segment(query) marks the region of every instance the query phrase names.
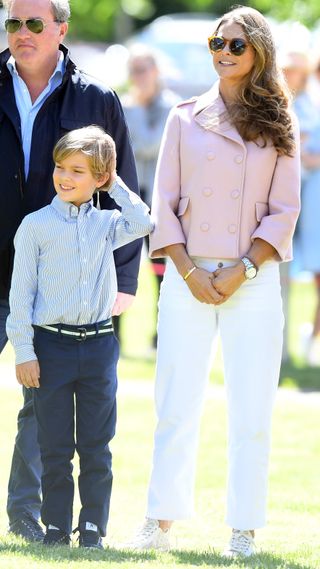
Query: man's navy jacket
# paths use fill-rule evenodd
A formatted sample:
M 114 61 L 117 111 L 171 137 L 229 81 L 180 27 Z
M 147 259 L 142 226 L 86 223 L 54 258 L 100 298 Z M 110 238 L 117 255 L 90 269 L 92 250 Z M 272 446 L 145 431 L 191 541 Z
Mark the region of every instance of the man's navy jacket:
M 46 100 L 36 116 L 33 128 L 29 173 L 26 181 L 24 171 L 24 157 L 21 136 L 20 116 L 15 101 L 12 78 L 6 64 L 11 52 L 7 49 L 0 54 L 0 298 L 4 299 L 8 297 L 13 265 L 13 239 L 18 226 L 25 215 L 49 204 L 55 194 L 52 178 L 53 168 L 52 150 L 58 139 L 68 131 L 93 124 L 103 127 L 115 140 L 117 152 L 117 172 L 132 191 L 139 192 L 134 160 L 124 115 L 117 95 L 90 76 L 79 70 L 69 58 L 68 50 L 63 46 L 59 47 L 65 54 L 66 69 L 62 83 Z M 118 290 L 130 294 L 136 294 L 137 282 L 142 240 L 131 243 L 114 252 L 118 281 Z M 99 194 L 100 208 L 111 209 L 116 206 L 106 191 Z

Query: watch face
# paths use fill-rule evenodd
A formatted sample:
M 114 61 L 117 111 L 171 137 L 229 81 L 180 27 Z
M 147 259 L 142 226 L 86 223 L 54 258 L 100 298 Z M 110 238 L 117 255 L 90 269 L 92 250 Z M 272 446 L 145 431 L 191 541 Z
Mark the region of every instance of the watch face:
M 256 276 L 257 272 L 256 268 L 254 267 L 249 267 L 251 268 L 247 268 L 245 272 L 245 275 L 247 279 L 252 279 Z

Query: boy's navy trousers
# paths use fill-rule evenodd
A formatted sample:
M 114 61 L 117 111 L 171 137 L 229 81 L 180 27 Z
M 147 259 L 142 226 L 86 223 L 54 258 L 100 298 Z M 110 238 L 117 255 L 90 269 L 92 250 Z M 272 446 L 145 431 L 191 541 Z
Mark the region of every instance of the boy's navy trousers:
M 108 444 L 115 434 L 117 375 L 116 370 L 119 354 L 119 344 L 113 333 L 89 338 L 83 341 L 52 333 L 35 326 L 34 346 L 40 367 L 40 388 L 34 390 L 34 407 L 38 425 L 38 438 L 43 466 L 42 483 L 43 501 L 41 511 L 42 522 L 47 526 L 51 524 L 70 534 L 72 527 L 74 488 L 72 460 L 76 449 L 79 456 L 80 472 L 78 481 L 81 504 L 79 523 L 88 521 L 97 525 L 102 536 L 106 535 L 112 480 L 112 459 Z

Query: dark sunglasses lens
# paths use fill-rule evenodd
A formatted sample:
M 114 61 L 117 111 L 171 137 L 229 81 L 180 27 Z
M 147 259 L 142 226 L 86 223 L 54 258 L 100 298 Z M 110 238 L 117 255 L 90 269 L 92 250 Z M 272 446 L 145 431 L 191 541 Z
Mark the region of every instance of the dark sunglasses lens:
M 8 33 L 14 33 L 19 30 L 21 26 L 21 21 L 18 19 L 10 18 L 6 20 L 5 21 L 5 28 Z
M 25 21 L 26 27 L 33 33 L 38 34 L 42 32 L 44 28 L 44 25 L 42 20 L 38 18 L 33 18 Z M 10 18 L 5 21 L 5 28 L 8 33 L 14 33 L 18 31 L 22 26 L 24 22 L 22 20 L 14 18 Z
M 26 20 L 26 25 L 29 30 L 33 33 L 38 34 L 42 32 L 44 28 L 43 20 L 35 18 L 34 19 L 30 19 Z
M 215 37 L 211 39 L 209 43 L 209 48 L 210 46 L 211 51 L 216 52 L 223 50 L 225 43 L 224 39 L 219 37 Z
M 246 44 L 243 40 L 239 38 L 240 39 L 235 39 L 230 42 L 230 50 L 234 55 L 238 56 L 243 54 L 246 48 Z

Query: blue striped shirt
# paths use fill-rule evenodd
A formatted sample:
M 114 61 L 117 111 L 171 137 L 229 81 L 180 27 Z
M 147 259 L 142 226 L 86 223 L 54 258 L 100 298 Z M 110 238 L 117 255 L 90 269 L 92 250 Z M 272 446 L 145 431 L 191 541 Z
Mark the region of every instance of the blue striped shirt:
M 62 323 L 73 325 L 91 324 L 108 319 L 111 315 L 117 292 L 117 282 L 113 250 L 149 233 L 153 227 L 149 214 L 149 208 L 138 196 L 127 188 L 119 176 L 109 191 L 110 195 L 121 208 L 121 213 L 117 210 L 99 210 L 93 206 L 93 201 L 82 204 L 79 208 L 55 196 L 51 204 L 25 217 L 15 236 L 15 257 L 10 296 L 10 314 L 7 320 L 7 334 L 15 350 L 17 364 L 36 359 L 33 344 L 33 329 L 32 324 L 41 325 Z
M 56 68 L 51 76 L 45 89 L 40 94 L 33 104 L 28 89 L 22 78 L 20 77 L 16 67 L 15 59 L 11 56 L 7 62 L 7 66 L 12 76 L 15 98 L 20 117 L 21 125 L 21 133 L 25 164 L 25 176 L 27 179 L 29 170 L 31 148 L 33 125 L 38 112 L 45 101 L 56 88 L 62 83 L 63 75 L 65 71 L 65 63 L 63 53 L 59 51 L 59 57 Z

